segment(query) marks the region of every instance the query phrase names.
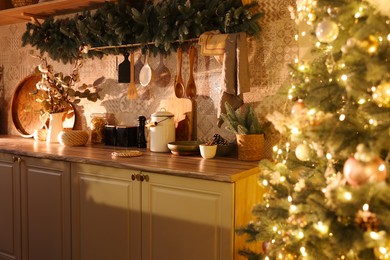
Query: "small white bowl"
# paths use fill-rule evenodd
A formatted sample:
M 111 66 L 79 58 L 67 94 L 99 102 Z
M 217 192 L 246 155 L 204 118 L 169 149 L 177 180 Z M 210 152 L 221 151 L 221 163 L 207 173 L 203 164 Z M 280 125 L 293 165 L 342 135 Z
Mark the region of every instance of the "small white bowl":
M 200 145 L 199 145 L 201 156 L 206 159 L 210 159 L 215 157 L 217 149 L 217 145 L 208 145 L 202 144 Z

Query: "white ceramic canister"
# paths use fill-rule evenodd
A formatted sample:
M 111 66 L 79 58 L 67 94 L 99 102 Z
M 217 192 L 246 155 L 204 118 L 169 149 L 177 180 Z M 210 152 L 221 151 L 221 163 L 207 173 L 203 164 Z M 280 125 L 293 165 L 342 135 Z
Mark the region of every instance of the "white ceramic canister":
M 167 145 L 170 142 L 175 142 L 175 130 L 174 115 L 163 108 L 161 110 L 151 115 L 150 130 L 150 150 L 153 152 L 168 152 L 170 151 Z

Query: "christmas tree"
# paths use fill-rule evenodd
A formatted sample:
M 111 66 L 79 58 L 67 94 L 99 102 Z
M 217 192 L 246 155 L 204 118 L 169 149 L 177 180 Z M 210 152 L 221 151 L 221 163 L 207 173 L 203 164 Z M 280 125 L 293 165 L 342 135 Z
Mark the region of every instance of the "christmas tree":
M 274 160 L 264 160 L 260 162 L 260 175 L 259 184 L 263 193 L 263 201 L 254 207 L 253 212 L 255 220 L 239 230 L 248 237 L 248 249 L 243 249 L 241 253 L 251 259 L 390 259 L 390 181 L 388 176 L 390 155 L 390 4 L 389 0 L 299 0 L 295 10 L 290 10 L 298 23 L 306 23 L 310 26 L 314 40 L 310 62 L 304 62 L 298 59 L 291 66 L 291 85 L 286 95 L 292 109 L 286 113 L 275 112 L 267 117 L 284 137 L 274 149 L 275 153 Z M 251 242 L 259 242 L 260 248 L 249 249 Z

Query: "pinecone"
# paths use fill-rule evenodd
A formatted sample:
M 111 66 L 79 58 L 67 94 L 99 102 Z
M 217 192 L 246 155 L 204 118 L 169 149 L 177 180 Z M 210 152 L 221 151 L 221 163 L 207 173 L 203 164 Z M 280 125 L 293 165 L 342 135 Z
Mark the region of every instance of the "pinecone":
M 356 215 L 355 217 L 355 221 L 359 227 L 363 229 L 365 231 L 369 230 L 372 231 L 377 231 L 379 226 L 379 220 L 376 215 L 376 214 L 369 211 L 367 211 L 359 210 Z

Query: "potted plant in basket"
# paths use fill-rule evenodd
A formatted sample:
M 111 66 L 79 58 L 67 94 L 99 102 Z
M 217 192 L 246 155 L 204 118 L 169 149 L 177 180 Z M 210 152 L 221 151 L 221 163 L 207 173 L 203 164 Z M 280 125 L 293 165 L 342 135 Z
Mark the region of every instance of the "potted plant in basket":
M 76 104 L 80 102 L 80 98 L 85 98 L 88 100 L 95 102 L 100 98 L 98 92 L 91 92 L 87 85 L 83 84 L 79 89 L 74 89 L 75 82 L 79 82 L 80 78 L 79 70 L 82 66 L 82 58 L 77 59 L 71 74 L 66 76 L 62 73 L 55 73 L 53 66 L 49 64 L 45 58 L 38 56 L 42 63 L 36 68 L 35 73 L 41 76 L 40 80 L 36 85 L 36 89 L 32 94 L 36 96 L 36 101 L 41 103 L 42 107 L 40 111 L 43 118 L 50 117 L 49 126 L 46 138 L 47 142 L 58 142 L 57 136 L 63 129 L 63 122 L 66 112 L 73 108 L 71 104 Z
M 226 125 L 226 129 L 236 135 L 237 142 L 238 148 L 238 159 L 246 161 L 253 161 L 260 160 L 264 158 L 264 130 L 269 126 L 269 122 L 260 123 L 251 105 L 244 105 L 236 110 L 233 109 L 230 104 L 226 102 L 225 104 L 226 112 L 221 114 L 221 117 Z

